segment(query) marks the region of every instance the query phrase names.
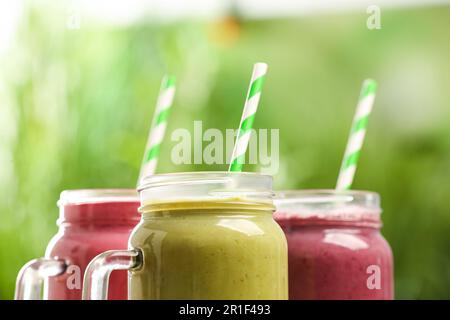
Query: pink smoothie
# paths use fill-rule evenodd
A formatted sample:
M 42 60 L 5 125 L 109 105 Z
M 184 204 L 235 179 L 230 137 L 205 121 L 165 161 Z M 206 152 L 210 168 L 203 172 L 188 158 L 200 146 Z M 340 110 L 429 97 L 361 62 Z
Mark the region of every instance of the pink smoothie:
M 63 259 L 68 262 L 68 268 L 65 273 L 59 276 L 49 278 L 45 285 L 45 299 L 79 300 L 82 296 L 82 287 L 84 272 L 89 262 L 96 256 L 105 251 L 115 249 L 127 250 L 128 238 L 133 228 L 139 222 L 140 216 L 138 212 L 139 202 L 137 196 L 130 197 L 131 191 L 125 191 L 125 195 L 120 196 L 117 190 L 110 195 L 94 199 L 85 199 L 86 203 L 81 199 L 77 202 L 60 202 L 60 217 L 58 221 L 59 231 L 51 240 L 46 251 L 46 257 Z M 127 299 L 127 271 L 115 271 L 111 276 L 109 300 Z
M 381 224 L 379 210 L 375 210 L 357 206 L 352 206 L 336 209 L 332 208 L 308 211 L 309 204 L 295 210 L 295 206 L 291 206 L 288 211 L 277 210 L 275 218 L 284 231 L 288 242 L 289 266 L 289 295 L 291 299 L 393 299 L 393 272 L 392 253 L 389 245 L 380 233 Z

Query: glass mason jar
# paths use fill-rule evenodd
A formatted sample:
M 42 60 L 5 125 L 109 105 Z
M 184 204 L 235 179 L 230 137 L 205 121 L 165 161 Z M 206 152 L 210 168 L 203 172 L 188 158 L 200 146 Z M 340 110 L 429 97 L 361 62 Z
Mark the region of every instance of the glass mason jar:
M 379 195 L 372 192 L 356 191 L 312 190 L 279 192 L 276 196 L 274 201 L 276 206 L 275 218 L 284 231 L 288 241 L 289 263 L 289 299 L 393 299 L 394 294 L 393 285 L 393 259 L 390 246 L 380 233 L 381 223 L 380 217 L 381 213 Z
M 129 299 L 288 299 L 287 276 L 287 247 L 285 238 L 281 229 L 273 219 L 272 184 L 272 177 L 251 173 L 203 172 L 156 175 L 146 178 L 140 188 L 141 208 L 142 218 L 130 237 L 129 245 L 130 251 L 111 251 L 100 255 L 90 263 L 85 276 L 83 299 L 106 299 L 108 278 L 112 270 L 129 270 Z
M 60 214 L 57 223 L 59 227 L 58 233 L 52 238 L 46 249 L 45 257 L 33 260 L 26 264 L 19 273 L 17 280 L 15 298 L 19 300 L 40 299 L 42 285 L 44 281 L 44 299 L 55 300 L 81 300 L 82 293 L 83 274 L 89 262 L 96 256 L 105 250 L 118 249 L 126 249 L 130 233 L 139 221 L 140 217 L 138 210 L 140 202 L 136 190 L 106 189 L 104 190 L 75 190 L 62 192 L 58 205 L 60 209 Z M 127 299 L 127 276 L 125 271 L 114 275 L 111 281 L 112 289 L 108 299 Z

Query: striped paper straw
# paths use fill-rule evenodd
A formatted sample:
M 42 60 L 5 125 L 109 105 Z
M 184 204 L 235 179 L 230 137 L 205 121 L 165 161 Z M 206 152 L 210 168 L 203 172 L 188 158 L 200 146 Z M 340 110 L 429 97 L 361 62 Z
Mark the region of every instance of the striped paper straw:
M 339 175 L 336 188 L 338 190 L 346 190 L 351 188 L 358 161 L 364 140 L 369 117 L 374 102 L 377 84 L 374 80 L 368 79 L 363 82 L 363 84 L 360 95 L 349 138 L 344 156 Z
M 142 164 L 138 183 L 147 176 L 155 174 L 155 171 L 160 151 L 160 146 L 164 136 L 167 124 L 168 117 L 175 93 L 175 76 L 165 76 L 162 81 L 155 111 L 153 117 Z
M 266 63 L 256 63 L 253 68 L 253 72 L 241 120 L 235 144 L 231 158 L 229 169 L 230 172 L 240 172 L 245 161 L 245 155 L 248 145 L 254 120 L 261 94 L 262 87 L 268 67 Z

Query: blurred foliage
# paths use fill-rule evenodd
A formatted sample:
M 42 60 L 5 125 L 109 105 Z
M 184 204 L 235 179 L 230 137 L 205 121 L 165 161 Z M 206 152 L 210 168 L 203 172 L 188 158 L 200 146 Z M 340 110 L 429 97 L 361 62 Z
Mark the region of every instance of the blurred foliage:
M 162 75 L 170 71 L 178 76 L 179 86 L 159 164 L 159 172 L 198 170 L 223 170 L 226 166 L 176 166 L 170 162 L 170 150 L 176 143 L 170 140 L 170 133 L 177 128 L 193 129 L 193 120 L 203 120 L 203 128 L 235 128 L 238 124 L 252 65 L 256 61 L 266 61 L 270 67 L 255 127 L 280 129 L 280 172 L 275 176 L 277 188 L 333 188 L 335 182 L 362 80 L 371 76 L 379 81 L 379 89 L 354 187 L 377 191 L 382 195 L 384 232 L 395 253 L 396 298 L 448 298 L 450 294 L 450 187 L 450 107 L 450 69 L 448 31 L 450 27 L 450 7 L 407 10 L 382 10 L 382 30 L 370 31 L 365 26 L 366 12 L 262 21 L 241 21 L 231 18 L 213 22 L 178 22 L 174 24 L 156 25 L 144 21 L 128 27 L 114 27 L 83 21 L 79 30 L 66 30 L 64 18 L 56 9 L 30 7 L 19 27 L 17 38 L 12 47 L 0 57 L 0 299 L 12 298 L 16 273 L 27 260 L 43 255 L 47 242 L 56 231 L 56 200 L 63 189 L 135 186 L 148 129 Z

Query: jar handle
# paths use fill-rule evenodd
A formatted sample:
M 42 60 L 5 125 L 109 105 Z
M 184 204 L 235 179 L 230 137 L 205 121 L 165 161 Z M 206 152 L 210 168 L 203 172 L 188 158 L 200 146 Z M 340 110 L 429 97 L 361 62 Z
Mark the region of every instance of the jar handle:
M 44 258 L 38 258 L 31 261 L 24 265 L 19 272 L 16 282 L 15 295 L 15 300 L 39 300 L 43 298 L 41 296 L 43 280 L 49 277 L 57 276 L 62 274 L 67 270 L 67 265 L 65 261 L 60 259 Z
M 87 267 L 84 276 L 83 291 L 82 300 L 107 300 L 108 294 L 109 278 L 112 271 L 119 270 L 127 270 L 129 271 L 140 267 L 143 262 L 141 250 L 135 249 L 131 250 L 111 250 L 100 254 L 91 261 Z

